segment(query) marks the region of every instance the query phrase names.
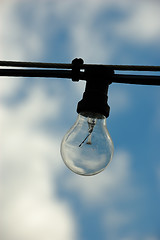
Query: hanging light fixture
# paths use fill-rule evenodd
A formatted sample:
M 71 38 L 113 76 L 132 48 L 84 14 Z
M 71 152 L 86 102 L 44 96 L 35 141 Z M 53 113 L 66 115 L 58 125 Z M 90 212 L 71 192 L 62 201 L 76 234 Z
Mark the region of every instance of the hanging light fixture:
M 63 139 L 61 145 L 61 155 L 64 162 L 69 169 L 76 173 L 80 175 L 89 176 L 94 175 L 102 171 L 107 167 L 111 160 L 113 155 L 113 143 L 106 126 L 106 119 L 109 115 L 109 111 L 110 109 L 107 102 L 108 98 L 107 93 L 108 93 L 109 79 L 114 71 L 108 71 L 107 77 L 108 81 L 107 82 L 106 76 L 103 75 L 103 71 L 98 71 L 98 68 L 90 70 L 89 68 L 85 70 L 86 78 L 86 86 L 85 91 L 83 95 L 83 99 L 78 103 L 77 110 L 78 115 L 77 120 L 71 128 L 66 134 Z M 78 68 L 75 69 L 78 71 Z

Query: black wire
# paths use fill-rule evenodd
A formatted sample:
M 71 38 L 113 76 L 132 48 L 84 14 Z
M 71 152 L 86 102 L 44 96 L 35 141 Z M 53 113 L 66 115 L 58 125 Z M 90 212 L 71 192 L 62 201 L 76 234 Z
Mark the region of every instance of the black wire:
M 72 77 L 72 71 L 70 70 L 47 70 L 37 69 L 39 70 L 33 69 L 0 69 L 0 76 L 15 77 L 34 77 L 53 78 L 66 78 L 71 79 Z M 111 83 L 121 83 L 130 84 L 149 85 L 160 85 L 160 76 L 137 75 L 118 74 L 112 74 L 114 75 L 109 79 Z M 80 72 L 79 75 L 79 79 L 82 80 L 86 80 L 86 77 L 85 72 Z M 106 71 L 106 75 L 107 77 L 107 73 Z
M 110 83 L 121 83 L 132 84 L 151 85 L 155 85 L 160 86 L 160 76 L 138 75 L 115 74 L 109 75 L 110 70 L 123 70 L 130 71 L 128 70 L 137 71 L 160 71 L 160 66 L 140 66 L 118 65 L 98 65 L 88 64 L 80 65 L 80 69 L 85 69 L 85 71 L 80 71 L 76 74 L 78 74 L 77 79 L 82 80 L 88 80 L 88 71 L 90 75 L 90 79 L 94 78 L 94 74 L 98 72 L 99 81 L 102 75 L 105 79 L 109 78 Z M 0 61 L 0 66 L 4 67 L 5 66 L 9 67 L 10 66 L 17 68 L 5 68 L 7 69 L 1 68 L 0 71 L 0 76 L 15 77 L 33 77 L 54 78 L 68 78 L 73 79 L 74 72 L 71 70 L 63 70 L 66 69 L 73 69 L 73 64 L 65 64 L 49 63 L 27 62 L 22 62 L 4 61 Z M 41 69 L 32 69 L 18 68 L 20 67 L 39 68 L 62 68 L 61 70 Z
M 7 67 L 18 67 L 37 68 L 48 68 L 67 69 L 72 69 L 73 65 L 74 64 L 58 63 L 51 63 L 33 62 L 28 62 L 10 61 L 0 61 L 0 66 Z M 108 69 L 126 71 L 160 71 L 160 66 L 150 66 L 132 65 L 111 65 L 93 64 L 81 64 L 80 67 L 80 69 L 86 69 L 90 67 L 102 67 Z
M 72 71 L 70 70 L 53 70 L 31 69 L 0 69 L 0 76 L 13 77 L 35 77 L 52 78 L 72 78 Z
M 112 79 L 112 82 L 117 83 L 133 84 L 140 85 L 151 85 L 160 86 L 160 76 L 156 76 L 142 75 L 133 75 L 119 74 L 115 74 Z
M 70 69 L 72 68 L 72 64 L 56 63 L 50 63 L 34 62 L 27 62 L 11 61 L 0 61 L 0 66 L 11 67 L 20 67 L 35 68 L 57 68 L 66 69 Z

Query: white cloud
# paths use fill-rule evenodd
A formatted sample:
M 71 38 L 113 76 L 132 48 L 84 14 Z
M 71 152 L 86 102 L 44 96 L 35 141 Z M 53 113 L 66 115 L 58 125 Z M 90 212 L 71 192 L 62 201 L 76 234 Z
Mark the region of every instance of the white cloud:
M 7 240 L 14 239 L 12 240 L 29 239 L 39 240 L 48 239 L 76 239 L 75 232 L 76 234 L 76 224 L 71 210 L 67 204 L 62 202 L 56 195 L 56 174 L 58 174 L 58 169 L 56 165 L 57 155 L 58 145 L 52 140 L 52 153 L 51 150 L 51 146 L 47 148 L 47 144 L 51 144 L 48 140 L 48 143 L 44 137 L 40 141 L 40 136 L 37 136 L 37 140 L 35 139 L 35 134 L 29 136 L 26 140 L 24 134 L 22 134 L 23 138 L 21 137 L 15 146 L 13 143 L 8 144 L 9 154 L 2 155 L 1 169 L 2 171 L 1 181 L 2 185 L 1 188 L 2 194 L 1 205 L 3 209 L 1 213 L 1 224 L 2 228 L 1 235 L 3 240 Z M 50 178 L 52 173 L 54 177 Z M 14 140 L 18 141 L 18 137 Z M 14 149 L 9 146 L 11 145 Z
M 32 25 L 29 27 L 27 27 L 27 22 L 24 22 L 22 18 L 17 11 L 18 8 L 20 3 L 22 4 L 22 3 L 23 2 L 14 0 L 16 1 L 10 1 L 0 2 L 0 12 L 1 16 L 0 27 L 1 31 L 0 32 L 0 58 L 3 60 L 24 60 L 30 60 L 36 56 L 36 58 L 40 57 L 42 52 L 43 52 L 43 39 L 41 34 L 37 25 L 40 25 L 40 22 L 37 21 L 36 22 L 37 12 L 36 10 L 35 15 L 32 15 Z M 24 5 L 25 8 L 25 2 L 24 0 L 22 7 Z M 39 17 L 39 21 L 41 20 L 40 15 Z M 34 8 L 34 3 L 33 6 Z
M 42 240 L 47 239 L 45 240 L 56 239 L 60 240 L 67 239 L 67 240 L 74 239 L 76 237 L 71 229 L 74 227 L 75 229 L 75 223 L 72 218 L 71 213 L 68 208 L 69 207 L 54 198 L 54 201 L 41 201 L 38 199 L 34 199 L 33 194 L 32 196 L 27 193 L 25 194 L 20 194 L 23 196 L 17 196 L 16 201 L 10 201 L 10 203 L 7 203 L 5 207 L 7 207 L 7 214 L 0 216 L 4 218 L 3 225 L 3 230 L 1 234 L 3 240 L 9 239 L 18 240 L 24 239 L 25 240 L 31 239 L 29 240 Z
M 160 5 L 158 1 L 135 1 L 133 5 L 133 2 L 130 2 L 130 6 L 129 10 L 130 14 L 128 15 L 128 19 L 125 19 L 118 24 L 117 25 L 115 29 L 122 38 L 127 39 L 131 42 L 134 42 L 139 44 L 152 43 L 157 42 L 159 41 L 160 33 L 160 14 L 159 16 Z
M 10 129 L 11 126 L 13 129 L 13 123 L 15 127 L 15 129 L 17 125 L 19 129 L 24 127 L 27 128 L 32 128 L 36 125 L 38 125 L 38 123 L 43 121 L 49 117 L 52 117 L 53 120 L 58 118 L 62 110 L 62 105 L 63 99 L 59 97 L 57 97 L 53 95 L 52 97 L 48 97 L 46 92 L 44 91 L 43 86 L 35 85 L 27 92 L 29 96 L 24 99 L 20 101 L 13 107 L 6 107 L 2 106 L 0 112 L 1 110 L 1 123 L 4 127 L 2 131 L 3 132 L 5 137 L 5 130 L 8 129 L 8 128 L 4 126 L 8 125 L 9 129 Z
M 2 240 L 9 240 L 32 239 L 36 240 L 51 239 L 57 239 L 61 240 L 66 239 L 76 239 L 76 224 L 71 209 L 68 204 L 62 202 L 58 197 L 56 193 L 56 178 L 61 172 L 61 160 L 59 150 L 60 142 L 54 138 L 50 137 L 39 131 L 35 130 L 31 127 L 46 116 L 53 115 L 58 116 L 58 111 L 59 104 L 52 99 L 48 100 L 44 93 L 37 88 L 33 88 L 27 100 L 14 108 L 8 108 L 1 105 L 1 162 L 0 166 L 1 178 L 1 186 L 2 198 L 1 203 L 3 207 L 3 212 L 1 215 L 1 223 L 3 228 L 2 235 Z
M 19 89 L 22 84 L 22 79 L 20 78 L 13 78 L 1 77 L 0 80 L 0 98 L 6 97 L 10 97 L 11 96 Z
M 2 235 L 4 240 L 32 239 L 37 240 L 42 239 L 75 239 L 76 225 L 72 212 L 68 204 L 63 203 L 56 195 L 56 177 L 61 171 L 60 167 L 61 160 L 59 152 L 59 142 L 42 134 L 29 130 L 30 121 L 19 119 L 18 122 L 14 120 L 14 111 L 12 114 L 12 111 L 7 114 L 3 111 L 4 124 L 0 124 L 3 130 L 1 145 L 2 149 L 1 154 L 1 184 L 3 212 L 1 215 L 1 220 L 3 228 Z M 16 120 L 21 116 L 21 112 L 16 111 Z

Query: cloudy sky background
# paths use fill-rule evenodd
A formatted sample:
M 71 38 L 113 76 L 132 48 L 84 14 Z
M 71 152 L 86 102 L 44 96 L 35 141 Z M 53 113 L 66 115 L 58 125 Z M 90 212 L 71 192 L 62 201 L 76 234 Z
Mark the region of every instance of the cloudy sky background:
M 0 139 L 1 144 L 0 173 L 0 190 L 1 196 L 0 209 L 0 240 L 7 240 L 86 240 L 90 239 L 125 240 L 160 240 L 160 210 L 159 206 L 160 198 L 160 110 L 159 106 L 160 98 L 159 87 L 112 84 L 109 90 L 109 102 L 111 109 L 110 116 L 107 120 L 107 125 L 114 143 L 115 151 L 113 161 L 105 171 L 93 177 L 83 177 L 76 175 L 67 169 L 61 158 L 59 149 L 62 137 L 75 121 L 77 116 L 76 111 L 77 102 L 81 99 L 84 88 L 84 82 L 74 83 L 66 79 L 12 78 L 0 77 Z M 82 57 L 86 63 L 153 65 L 160 65 L 160 2 L 155 0 L 150 1 L 126 0 L 51 0 L 0 0 L 0 60 L 7 60 L 54 62 L 69 63 L 76 57 Z

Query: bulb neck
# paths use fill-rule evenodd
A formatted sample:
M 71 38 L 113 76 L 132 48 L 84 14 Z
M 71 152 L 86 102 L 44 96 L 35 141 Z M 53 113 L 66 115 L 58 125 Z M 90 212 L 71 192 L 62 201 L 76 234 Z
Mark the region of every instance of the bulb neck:
M 88 112 L 80 112 L 78 116 L 82 118 L 87 118 L 100 119 L 104 119 L 105 121 L 106 117 L 103 115 L 98 113 Z
M 106 77 L 98 75 L 96 78 L 92 72 L 92 76 L 88 77 L 86 84 L 85 92 L 84 92 L 82 100 L 78 102 L 77 109 L 77 113 L 86 112 L 101 114 L 105 116 L 106 118 L 109 116 L 110 108 L 107 101 L 108 101 L 108 91 L 109 81 L 107 81 Z M 111 75 L 111 72 L 108 77 L 108 79 Z M 101 80 L 96 80 L 98 79 L 97 77 L 99 77 L 100 79 Z M 96 73 L 97 74 L 97 70 Z

